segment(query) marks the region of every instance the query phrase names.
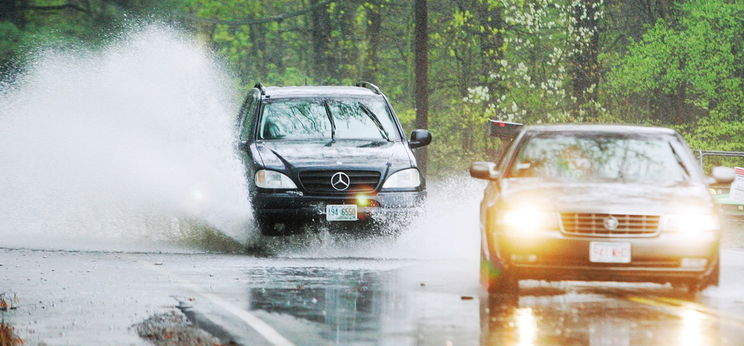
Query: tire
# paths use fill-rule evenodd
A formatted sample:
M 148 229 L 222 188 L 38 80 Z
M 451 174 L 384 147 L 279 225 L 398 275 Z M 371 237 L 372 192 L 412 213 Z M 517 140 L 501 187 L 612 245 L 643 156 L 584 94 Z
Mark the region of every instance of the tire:
M 720 259 L 716 259 L 712 272 L 704 279 L 703 289 L 712 286 L 719 286 L 720 278 Z
M 702 289 L 702 283 L 698 282 L 689 282 L 687 286 L 687 292 L 688 294 L 693 296 L 700 292 Z
M 258 219 L 257 224 L 258 229 L 262 236 L 268 236 L 272 237 L 279 236 L 285 236 L 291 233 L 289 231 L 290 229 L 289 224 L 283 224 L 283 227 L 276 227 L 281 223 L 274 222 L 274 221 Z
M 490 261 L 485 258 L 485 256 L 481 255 L 481 264 L 480 279 L 485 288 L 488 293 L 505 294 L 518 294 L 519 290 L 519 281 L 512 272 L 502 267 L 500 268 L 496 266 Z

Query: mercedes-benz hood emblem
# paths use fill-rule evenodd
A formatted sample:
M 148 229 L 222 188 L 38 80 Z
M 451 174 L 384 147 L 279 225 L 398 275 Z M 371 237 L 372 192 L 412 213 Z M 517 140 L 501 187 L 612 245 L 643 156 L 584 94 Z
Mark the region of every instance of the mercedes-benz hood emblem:
M 340 172 L 336 172 L 338 173 L 333 174 L 331 178 L 331 184 L 334 189 L 338 191 L 343 191 L 348 189 L 350 185 L 350 178 L 346 173 Z

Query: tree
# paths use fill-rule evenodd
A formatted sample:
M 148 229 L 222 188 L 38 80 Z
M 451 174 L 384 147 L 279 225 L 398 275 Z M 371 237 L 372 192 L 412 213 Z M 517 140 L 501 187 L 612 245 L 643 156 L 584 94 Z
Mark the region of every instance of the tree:
M 428 26 L 428 19 L 427 0 L 415 0 L 414 10 L 415 24 L 414 47 L 415 45 L 415 94 L 416 116 L 415 127 L 424 129 L 428 127 Z M 422 148 L 417 151 L 419 168 L 425 174 L 427 169 L 428 157 L 426 148 Z
M 362 79 L 377 83 L 379 66 L 378 51 L 380 50 L 382 21 L 381 9 L 382 3 L 380 0 L 373 0 L 365 3 L 366 17 L 367 15 L 365 29 L 367 44 L 366 56 L 362 74 Z
M 311 12 L 310 18 L 313 53 L 312 68 L 315 79 L 319 81 L 326 81 L 330 79 L 335 75 L 337 64 L 332 53 L 331 46 L 331 20 L 329 15 L 327 6 L 316 6 L 320 0 L 310 0 L 310 3 L 313 8 Z
M 657 106 L 652 111 L 657 120 L 667 123 L 680 124 L 692 123 L 701 118 L 712 115 L 721 120 L 740 121 L 744 107 L 744 48 L 744 3 L 721 0 L 695 0 L 680 6 L 683 16 L 676 21 L 661 20 L 644 35 L 642 40 L 632 45 L 626 55 L 616 63 L 609 76 L 615 94 L 630 105 L 639 102 Z
M 599 43 L 599 21 L 604 1 L 586 0 L 579 0 L 570 3 L 572 30 L 576 38 L 571 54 L 572 62 L 571 75 L 573 96 L 576 102 L 573 109 L 575 117 L 582 117 L 586 111 L 592 118 L 597 117 L 593 107 L 597 100 L 600 75 L 598 57 L 600 48 Z

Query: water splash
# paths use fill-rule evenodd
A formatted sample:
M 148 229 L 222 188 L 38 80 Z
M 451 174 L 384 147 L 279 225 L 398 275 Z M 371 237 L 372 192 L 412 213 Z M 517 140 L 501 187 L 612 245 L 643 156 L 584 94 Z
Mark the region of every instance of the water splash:
M 479 255 L 480 234 L 479 229 L 479 205 L 485 183 L 462 175 L 457 175 L 444 179 L 437 179 L 428 183 L 428 196 L 425 206 L 425 213 L 405 229 L 400 232 L 398 236 L 362 237 L 346 234 L 332 234 L 326 230 L 309 227 L 310 232 L 289 237 L 256 239 L 251 244 L 255 251 L 286 257 L 330 258 L 357 257 L 387 259 L 455 259 L 476 260 Z
M 38 53 L 25 74 L 14 84 L 0 87 L 0 247 L 29 247 L 74 250 L 181 251 L 184 243 L 199 250 L 234 251 L 246 243 L 249 253 L 296 257 L 444 258 L 476 258 L 478 251 L 478 201 L 484 184 L 464 176 L 430 182 L 426 214 L 396 237 L 352 237 L 314 230 L 305 234 L 283 238 L 261 238 L 252 230 L 243 169 L 233 150 L 234 117 L 239 101 L 229 77 L 207 50 L 177 31 L 160 26 L 151 26 L 125 35 L 101 50 L 46 50 Z
M 241 166 L 233 151 L 233 123 L 237 106 L 234 88 L 227 74 L 201 45 L 171 29 L 159 26 L 148 26 L 141 30 L 127 34 L 101 50 L 39 51 L 24 75 L 14 84 L 0 88 L 0 246 L 127 249 L 126 243 L 152 244 L 150 250 L 160 248 L 159 241 L 169 242 L 202 229 L 217 229 L 236 240 L 244 240 L 248 233 L 250 214 Z

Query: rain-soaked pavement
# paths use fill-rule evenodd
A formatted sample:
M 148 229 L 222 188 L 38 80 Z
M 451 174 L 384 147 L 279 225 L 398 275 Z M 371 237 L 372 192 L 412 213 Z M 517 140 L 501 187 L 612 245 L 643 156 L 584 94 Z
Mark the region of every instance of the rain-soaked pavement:
M 2 320 L 27 344 L 69 345 L 144 344 L 131 326 L 156 313 L 171 310 L 178 305 L 195 315 L 198 322 L 242 344 L 388 344 L 465 345 L 488 344 L 550 345 L 561 344 L 623 345 L 634 344 L 681 345 L 744 344 L 744 250 L 724 249 L 721 286 L 693 297 L 669 286 L 651 284 L 523 282 L 520 297 L 487 296 L 477 284 L 477 261 L 470 259 L 405 259 L 362 257 L 297 257 L 291 256 L 261 257 L 227 254 L 147 253 L 0 249 L 0 275 L 2 292 L 14 292 L 18 297 L 17 309 L 2 312 Z

